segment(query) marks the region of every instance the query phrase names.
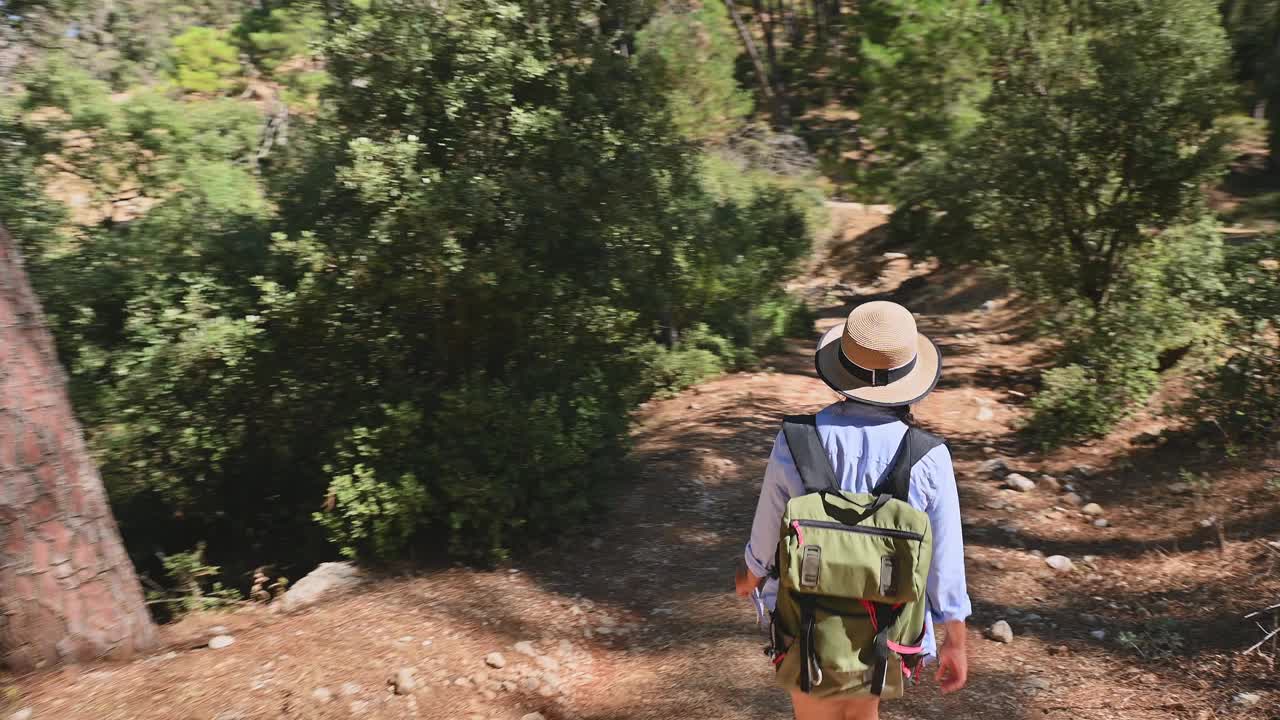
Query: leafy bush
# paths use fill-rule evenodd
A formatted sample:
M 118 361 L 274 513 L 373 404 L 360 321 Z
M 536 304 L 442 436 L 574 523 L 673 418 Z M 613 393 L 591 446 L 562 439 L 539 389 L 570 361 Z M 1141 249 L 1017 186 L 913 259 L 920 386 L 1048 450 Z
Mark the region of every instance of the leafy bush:
M 1160 353 L 1186 343 L 1214 320 L 1199 304 L 1213 294 L 1220 252 L 1204 207 L 1201 186 L 1224 169 L 1226 134 L 1214 125 L 1227 100 L 1227 47 L 1214 4 L 1203 0 L 1108 0 L 1085 4 L 1063 2 L 1007 4 L 989 50 L 1000 78 L 980 108 L 981 123 L 952 143 L 946 155 L 923 163 L 907 182 L 908 203 L 895 214 L 894 232 L 919 234 L 939 256 L 984 261 L 1004 267 L 1026 296 L 1048 308 L 1056 334 L 1064 340 L 1058 369 L 1046 376 L 1046 393 L 1036 401 L 1030 432 L 1048 444 L 1104 431 L 1154 390 Z
M 318 53 L 317 42 L 323 39 L 325 27 L 324 15 L 320 7 L 304 2 L 281 7 L 257 9 L 249 12 L 235 29 L 235 35 L 251 59 L 268 72 L 272 72 L 289 60 Z
M 205 563 L 205 545 L 201 542 L 191 551 L 171 554 L 162 557 L 162 565 L 172 585 L 170 590 L 156 589 L 148 592 L 148 602 L 152 604 L 163 604 L 175 615 L 222 608 L 238 603 L 242 598 L 238 591 L 212 579 L 219 575 L 221 568 Z
M 1147 661 L 1168 658 L 1182 654 L 1186 645 L 1186 640 L 1177 622 L 1169 618 L 1160 618 L 1155 620 L 1148 626 L 1136 632 L 1122 631 L 1117 635 L 1117 641 L 1120 645 L 1130 648 Z
M 903 170 L 936 153 L 976 127 L 982 119 L 981 105 L 992 89 L 988 46 L 1003 22 L 999 4 L 976 0 L 894 0 L 860 7 L 860 18 L 865 34 L 859 46 L 859 78 L 864 86 L 860 110 L 862 131 L 873 150 L 862 181 L 867 192 L 890 196 Z
M 1111 0 L 1085 5 L 1064 2 L 1013 4 L 1007 14 L 1007 30 L 998 35 L 993 61 L 1007 74 L 981 106 L 983 121 L 937 161 L 925 165 L 912 179 L 912 202 L 903 207 L 899 227 L 923 233 L 938 253 L 994 261 L 1035 283 L 1050 302 L 1068 305 L 1082 298 L 1098 309 L 1110 302 L 1113 288 L 1161 230 L 1197 221 L 1204 213 L 1201 185 L 1224 170 L 1227 135 L 1214 125 L 1228 98 L 1226 80 L 1227 47 L 1213 4 L 1202 0 Z
M 340 551 L 365 559 L 391 559 L 424 548 L 447 548 L 460 557 L 489 559 L 586 519 L 598 489 L 617 476 L 631 410 L 647 393 L 748 362 L 800 313 L 780 290 L 808 249 L 812 197 L 754 172 L 715 181 L 667 112 L 671 67 L 617 51 L 616 18 L 643 18 L 640 4 L 558 0 L 553 8 L 487 0 L 460 0 L 445 13 L 424 13 L 418 1 L 342 4 L 326 27 L 324 99 L 313 116 L 294 117 L 289 145 L 256 162 L 262 116 L 251 104 L 137 93 L 129 103 L 110 102 L 106 87 L 74 72 L 29 76 L 20 156 L 37 163 L 73 129 L 94 139 L 90 151 L 67 156 L 78 172 L 99 174 L 107 197 L 122 185 L 148 200 L 146 212 L 125 222 L 66 223 L 28 239 L 33 272 L 70 372 L 71 386 L 130 548 L 189 547 L 201 539 L 229 574 L 246 578 L 258 562 L 291 567 Z
M 1191 415 L 1214 420 L 1234 437 L 1245 440 L 1263 440 L 1280 433 L 1280 238 L 1271 237 L 1253 241 L 1229 253 L 1222 302 L 1231 312 L 1222 338 L 1214 338 L 1211 349 L 1216 359 L 1203 376 L 1202 390 L 1187 409 Z
M 174 68 L 174 79 L 181 88 L 189 92 L 212 94 L 229 89 L 234 85 L 234 78 L 241 72 L 236 48 L 228 42 L 229 34 L 225 31 L 207 27 L 191 27 L 173 39 L 170 58 Z
M 1083 300 L 1052 315 L 1048 326 L 1065 341 L 1060 354 L 1062 365 L 1045 373 L 1043 390 L 1032 400 L 1033 415 L 1027 428 L 1030 435 L 1048 447 L 1073 439 L 1104 433 L 1139 406 L 1159 384 L 1161 358 L 1171 351 L 1187 348 L 1215 334 L 1220 318 L 1213 304 L 1221 289 L 1222 244 L 1214 222 L 1206 220 L 1194 225 L 1170 229 L 1134 255 L 1107 306 L 1097 310 Z
M 673 121 L 684 137 L 699 141 L 720 139 L 736 127 L 751 110 L 751 96 L 738 85 L 734 75 L 734 64 L 741 51 L 741 44 L 724 4 L 715 0 L 695 0 L 687 5 L 681 2 L 668 3 L 637 33 L 636 44 L 642 62 L 664 65 L 671 77 L 668 93 Z

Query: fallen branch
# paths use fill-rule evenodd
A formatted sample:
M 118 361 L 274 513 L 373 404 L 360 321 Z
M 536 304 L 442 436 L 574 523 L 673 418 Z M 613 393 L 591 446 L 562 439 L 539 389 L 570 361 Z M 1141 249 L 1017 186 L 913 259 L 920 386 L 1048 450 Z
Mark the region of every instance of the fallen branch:
M 1280 610 L 1280 602 L 1271 606 L 1248 614 L 1244 616 L 1247 619 L 1255 617 L 1271 611 Z
M 1260 641 L 1243 652 L 1242 654 L 1248 654 L 1258 649 L 1270 639 L 1280 633 L 1280 628 L 1276 628 L 1270 632 Z

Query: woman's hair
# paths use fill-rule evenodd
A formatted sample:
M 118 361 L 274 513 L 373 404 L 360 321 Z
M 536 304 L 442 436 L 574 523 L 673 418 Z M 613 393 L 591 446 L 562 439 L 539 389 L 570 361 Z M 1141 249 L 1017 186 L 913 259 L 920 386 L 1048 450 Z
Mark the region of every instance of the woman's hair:
M 913 413 L 913 405 L 905 405 L 899 407 L 893 408 L 898 419 L 902 422 L 911 427 L 918 427 L 918 423 Z M 840 395 L 838 399 L 841 402 L 854 402 L 845 396 Z

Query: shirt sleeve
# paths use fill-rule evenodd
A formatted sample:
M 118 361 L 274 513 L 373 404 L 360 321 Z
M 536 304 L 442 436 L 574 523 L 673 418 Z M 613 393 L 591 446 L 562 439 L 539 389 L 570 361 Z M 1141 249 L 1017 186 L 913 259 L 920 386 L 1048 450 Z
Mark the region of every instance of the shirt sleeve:
M 758 577 L 766 577 L 774 563 L 782 516 L 790 498 L 803 492 L 803 484 L 790 452 L 783 434 L 779 431 L 767 464 L 749 541 L 745 549 L 745 561 L 749 570 Z
M 952 460 L 948 448 L 943 444 L 928 454 L 930 479 L 936 490 L 926 510 L 933 535 L 933 556 L 927 583 L 927 592 L 931 614 L 936 623 L 964 620 L 973 612 L 967 591 L 960 507 Z

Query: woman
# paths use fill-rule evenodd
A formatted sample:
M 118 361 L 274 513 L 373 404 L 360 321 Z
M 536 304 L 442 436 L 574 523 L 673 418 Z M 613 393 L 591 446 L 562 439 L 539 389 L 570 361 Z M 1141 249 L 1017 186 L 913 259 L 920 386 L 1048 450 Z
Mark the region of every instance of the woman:
M 818 434 L 844 492 L 869 493 L 886 473 L 912 418 L 910 408 L 935 388 L 941 371 L 941 356 L 933 342 L 918 332 L 910 311 L 895 303 L 879 301 L 861 305 L 820 340 L 814 359 L 818 375 L 842 397 L 817 415 Z M 933 555 L 927 583 L 928 614 L 924 642 L 925 654 L 939 659 L 938 678 L 944 693 L 961 689 L 967 681 L 965 620 L 972 611 L 966 588 L 958 497 L 950 453 L 943 444 L 927 453 L 912 469 L 908 504 L 927 513 L 933 538 Z M 744 598 L 760 587 L 765 603 L 772 609 L 777 591 L 776 580 L 764 582 L 774 561 L 782 516 L 789 499 L 806 492 L 782 432 L 778 434 L 767 466 L 750 538 L 736 576 L 736 592 Z M 796 720 L 878 720 L 879 697 L 870 695 L 816 699 L 800 691 L 791 691 Z M 939 623 L 944 627 L 945 642 L 938 648 L 934 628 Z

